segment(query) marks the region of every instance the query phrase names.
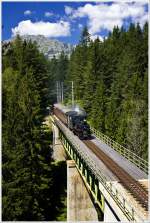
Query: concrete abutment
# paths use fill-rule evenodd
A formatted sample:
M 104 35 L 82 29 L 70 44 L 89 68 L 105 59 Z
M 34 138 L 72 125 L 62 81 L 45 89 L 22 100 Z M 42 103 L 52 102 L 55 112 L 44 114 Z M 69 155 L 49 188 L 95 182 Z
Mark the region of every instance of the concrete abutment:
M 68 160 L 67 163 L 67 220 L 70 221 L 98 221 L 98 217 L 97 212 L 93 204 L 86 187 L 77 169 L 74 161 L 72 160 Z
M 65 138 L 60 130 L 60 135 L 61 141 L 59 138 L 59 130 L 57 126 L 53 123 L 53 149 L 54 153 L 53 157 L 58 161 L 62 161 L 67 159 L 66 151 L 72 159 L 76 159 L 74 161 L 72 160 L 67 161 L 67 221 L 98 221 L 98 214 L 94 204 L 93 205 L 93 200 L 89 194 L 89 191 L 85 185 L 84 181 L 87 180 L 92 189 L 94 185 L 94 191 L 97 199 L 100 190 L 100 194 L 104 197 L 103 207 L 104 215 L 104 222 L 116 222 L 120 220 L 118 219 L 124 220 L 128 220 L 128 219 L 117 205 L 110 195 L 101 183 L 99 182 L 93 185 L 93 181 L 86 168 L 83 167 L 84 162 L 79 161 L 79 157 L 73 149 L 72 145 L 68 141 L 66 137 Z M 79 169 L 79 170 L 75 167 L 77 163 Z M 81 175 L 84 173 L 83 179 Z M 64 147 L 62 144 L 63 141 Z M 75 161 L 78 162 L 75 164 Z M 116 212 L 118 215 L 117 217 Z

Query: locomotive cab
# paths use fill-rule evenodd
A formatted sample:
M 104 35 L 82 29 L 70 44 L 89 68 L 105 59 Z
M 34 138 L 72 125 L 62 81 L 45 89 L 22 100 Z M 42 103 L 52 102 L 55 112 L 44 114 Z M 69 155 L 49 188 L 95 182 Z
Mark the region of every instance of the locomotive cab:
M 90 127 L 87 122 L 86 119 L 87 115 L 85 111 L 82 109 L 76 108 L 72 109 L 74 108 L 65 107 L 61 105 L 57 104 L 55 104 L 53 109 L 54 113 L 69 129 L 76 135 L 81 139 L 87 139 L 91 138 L 91 134 Z
M 78 135 L 80 139 L 87 139 L 89 138 L 91 134 L 89 125 L 88 125 L 86 120 L 85 117 L 81 116 L 75 116 L 73 120 L 73 130 L 74 134 Z

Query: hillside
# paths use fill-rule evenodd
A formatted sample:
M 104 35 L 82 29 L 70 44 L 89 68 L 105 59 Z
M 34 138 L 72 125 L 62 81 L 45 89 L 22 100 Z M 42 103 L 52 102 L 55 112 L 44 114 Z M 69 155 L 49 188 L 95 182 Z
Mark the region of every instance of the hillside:
M 36 41 L 39 49 L 40 51 L 41 52 L 49 59 L 53 58 L 55 56 L 57 59 L 63 50 L 64 54 L 70 55 L 72 50 L 73 50 L 73 46 L 71 44 L 67 44 L 59 41 L 57 40 L 47 38 L 42 35 L 23 35 L 25 36 L 21 36 L 23 40 L 27 40 L 27 41 L 31 40 L 32 42 Z M 9 42 L 15 39 L 13 37 L 13 39 L 5 41 L 4 42 L 4 43 Z

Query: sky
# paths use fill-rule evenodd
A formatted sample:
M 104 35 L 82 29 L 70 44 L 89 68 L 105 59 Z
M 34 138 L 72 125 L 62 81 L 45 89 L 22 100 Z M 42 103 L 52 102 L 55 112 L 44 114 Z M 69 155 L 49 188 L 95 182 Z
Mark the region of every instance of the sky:
M 137 23 L 139 22 L 142 27 L 148 19 L 148 5 L 146 0 L 141 1 L 127 1 L 129 2 L 122 1 L 102 2 L 104 1 L 94 2 L 53 2 L 22 2 L 2 2 L 2 23 L 3 27 L 2 32 L 2 39 L 5 40 L 9 39 L 13 37 L 17 34 L 24 35 L 43 35 L 49 38 L 57 39 L 66 43 L 77 44 L 79 41 L 82 30 L 85 25 L 87 26 L 92 39 L 94 40 L 98 36 L 102 41 L 105 37 L 107 38 L 108 33 L 112 31 L 113 27 L 116 26 L 128 28 L 130 23 Z

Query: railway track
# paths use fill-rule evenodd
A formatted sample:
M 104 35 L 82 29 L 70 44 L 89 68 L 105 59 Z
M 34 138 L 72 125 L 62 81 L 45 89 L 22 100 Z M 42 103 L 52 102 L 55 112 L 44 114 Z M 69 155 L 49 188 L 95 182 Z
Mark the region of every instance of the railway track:
M 148 210 L 148 191 L 137 181 L 132 177 L 122 168 L 114 161 L 108 156 L 98 147 L 91 141 L 89 140 L 82 140 L 87 147 L 106 165 L 112 172 L 113 173 L 116 175 L 120 182 L 133 196 L 141 205 L 147 212 Z
M 97 146 L 91 141 L 89 140 L 82 140 L 83 143 L 100 159 L 108 168 L 108 169 L 112 171 L 112 173 L 116 175 L 120 182 L 132 195 L 141 205 L 147 212 L 148 210 L 148 191 L 137 181 L 122 168 L 114 161 L 107 155 Z M 55 111 L 55 115 L 66 125 L 66 120 L 63 113 L 59 111 Z

